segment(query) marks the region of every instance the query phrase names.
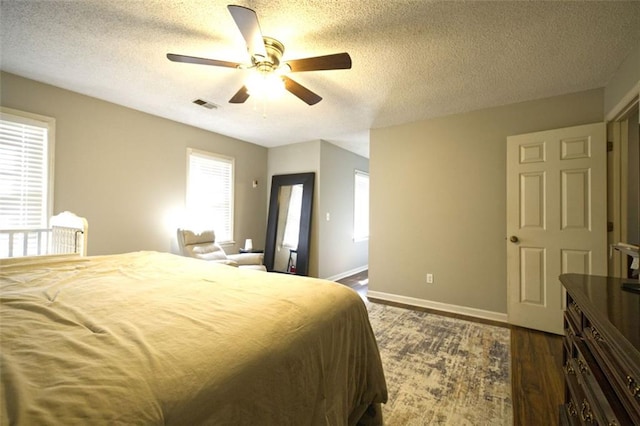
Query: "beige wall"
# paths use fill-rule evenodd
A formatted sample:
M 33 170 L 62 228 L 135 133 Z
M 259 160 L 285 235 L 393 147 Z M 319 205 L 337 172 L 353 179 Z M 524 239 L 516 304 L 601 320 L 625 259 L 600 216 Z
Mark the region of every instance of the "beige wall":
M 351 272 L 363 270 L 368 265 L 368 241 L 353 241 L 354 189 L 354 174 L 356 169 L 369 172 L 369 160 L 322 140 L 320 158 L 321 172 L 320 178 L 321 195 L 318 206 L 320 242 L 319 253 L 320 263 L 319 276 L 324 278 L 343 277 Z M 326 213 L 330 213 L 330 221 L 326 220 Z
M 318 277 L 319 265 L 319 248 L 318 225 L 319 221 L 318 210 L 318 204 L 320 187 L 319 183 L 320 161 L 320 147 L 321 141 L 312 141 L 308 142 L 286 145 L 268 149 L 268 165 L 267 169 L 268 179 L 268 191 L 270 191 L 271 183 L 271 178 L 275 175 L 312 172 L 316 173 L 315 178 L 311 225 L 311 238 L 309 254 L 309 276 Z
M 256 248 L 264 244 L 266 215 L 266 180 L 267 148 L 192 127 L 3 72 L 0 76 L 2 106 L 56 118 L 56 134 L 54 212 L 69 210 L 86 217 L 89 223 L 89 255 L 106 254 L 140 250 L 175 251 L 175 229 L 180 223 L 181 212 L 184 207 L 186 176 L 186 148 L 190 147 L 234 157 L 236 161 L 235 190 L 235 239 L 241 247 L 246 238 L 253 238 Z M 251 188 L 254 178 L 261 182 L 257 189 Z M 230 247 L 230 252 L 234 252 L 237 247 Z
M 363 269 L 367 266 L 368 250 L 368 241 L 353 242 L 353 172 L 357 168 L 368 172 L 368 159 L 357 155 L 324 141 L 311 141 L 272 148 L 268 151 L 268 170 L 269 182 L 274 175 L 310 172 L 316 172 L 313 206 L 309 268 L 309 276 L 334 279 L 346 276 L 350 272 Z M 326 212 L 330 213 L 330 221 L 326 221 Z
M 635 124 L 635 117 L 629 120 L 628 135 L 628 147 L 627 170 L 628 174 L 627 183 L 627 229 L 626 242 L 633 244 L 640 245 L 640 124 Z
M 372 291 L 497 313 L 506 314 L 507 285 L 506 280 L 506 136 L 603 121 L 603 89 L 583 92 L 428 120 L 371 131 L 370 162 L 371 196 L 371 233 L 369 249 L 369 287 Z M 425 284 L 425 273 L 434 273 L 434 284 Z
M 620 65 L 614 76 L 612 76 L 605 89 L 604 96 L 604 112 L 608 119 L 612 119 L 615 114 L 620 112 L 619 109 L 631 101 L 632 97 L 638 95 L 640 91 L 640 43 L 631 50 L 629 56 Z

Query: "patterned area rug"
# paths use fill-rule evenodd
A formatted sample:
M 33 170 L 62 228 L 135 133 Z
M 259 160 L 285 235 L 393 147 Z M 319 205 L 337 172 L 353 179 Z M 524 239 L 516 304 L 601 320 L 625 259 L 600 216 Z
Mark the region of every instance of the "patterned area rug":
M 383 407 L 385 426 L 433 425 L 511 425 L 513 420 L 511 394 L 510 369 L 510 329 L 476 323 L 433 314 L 367 302 L 371 324 L 378 341 L 388 386 L 389 400 Z

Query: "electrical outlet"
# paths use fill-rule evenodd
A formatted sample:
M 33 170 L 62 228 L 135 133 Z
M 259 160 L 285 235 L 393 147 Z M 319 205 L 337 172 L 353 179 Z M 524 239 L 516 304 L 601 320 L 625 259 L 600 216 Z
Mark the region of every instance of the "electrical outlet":
M 429 273 L 427 273 L 426 276 L 426 281 L 428 284 L 432 284 L 434 279 L 433 274 Z

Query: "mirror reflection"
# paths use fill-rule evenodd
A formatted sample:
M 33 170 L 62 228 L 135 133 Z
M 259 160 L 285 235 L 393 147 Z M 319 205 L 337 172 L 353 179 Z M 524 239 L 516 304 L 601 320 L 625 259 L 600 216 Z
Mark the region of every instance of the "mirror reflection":
M 300 228 L 300 223 L 302 204 L 303 184 L 297 184 L 295 185 L 284 185 L 280 187 L 278 198 L 278 203 L 279 207 L 276 240 L 276 250 L 274 260 L 274 270 L 281 272 L 296 273 L 297 253 Z

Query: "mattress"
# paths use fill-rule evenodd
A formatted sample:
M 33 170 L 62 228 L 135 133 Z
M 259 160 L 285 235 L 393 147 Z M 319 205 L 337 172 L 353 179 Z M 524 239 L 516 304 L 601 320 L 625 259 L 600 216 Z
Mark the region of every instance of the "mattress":
M 380 404 L 388 399 L 381 361 L 364 304 L 355 292 L 342 285 L 318 279 L 242 269 L 159 252 L 138 252 L 129 254 L 90 257 L 58 256 L 0 260 L 0 361 L 2 424 L 86 424 L 345 425 L 360 422 L 381 423 Z

